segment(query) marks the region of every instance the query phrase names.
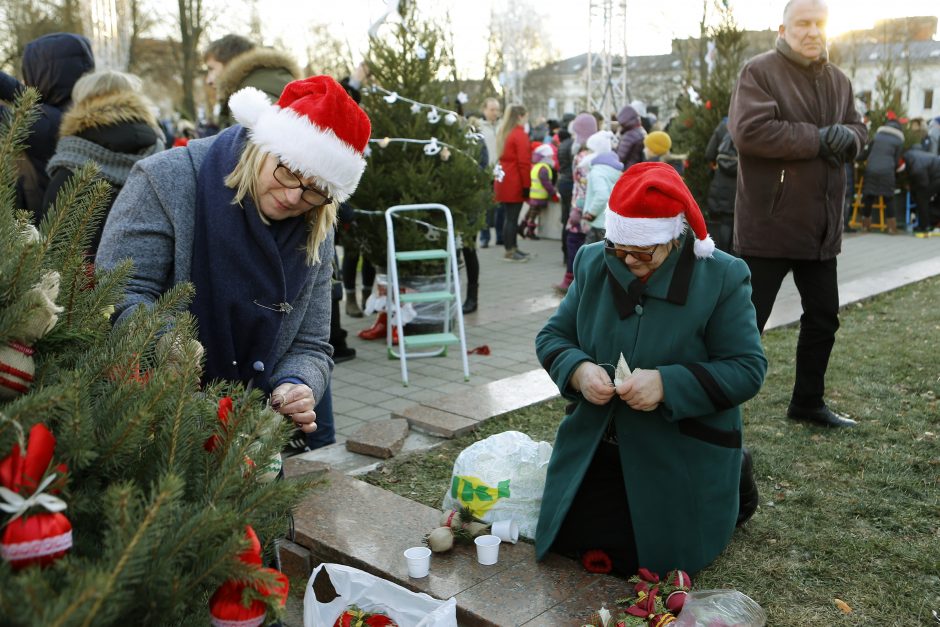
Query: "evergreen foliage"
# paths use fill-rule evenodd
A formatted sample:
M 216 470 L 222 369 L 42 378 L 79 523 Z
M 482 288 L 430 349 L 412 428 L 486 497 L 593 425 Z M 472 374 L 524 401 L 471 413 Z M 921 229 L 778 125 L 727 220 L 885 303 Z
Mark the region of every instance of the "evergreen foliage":
M 371 119 L 373 139 L 398 137 L 425 140 L 433 137 L 451 146 L 449 158 L 443 159 L 444 151 L 432 156 L 425 155 L 422 144 L 392 142 L 384 148 L 373 141 L 366 171 L 350 203 L 362 211 L 384 212 L 387 208 L 402 204 L 437 203 L 446 205 L 452 211 L 455 231 L 464 233 L 472 241 L 482 224 L 486 208 L 491 205 L 491 175 L 481 164 L 482 140 L 476 141 L 467 136 L 470 128 L 464 118 L 447 125 L 444 112 L 435 124 L 428 120 L 428 108 L 414 114 L 409 103 L 401 101 L 388 103 L 383 93 L 364 88 L 362 105 Z M 373 82 L 384 89 L 419 102 L 444 107 L 449 98 L 441 79 L 453 73 L 453 60 L 441 26 L 418 16 L 412 4 L 403 1 L 400 6 L 401 23 L 386 26 L 387 34 L 372 39 L 368 62 Z M 386 267 L 386 228 L 383 214 L 362 215 L 357 218 L 360 242 L 365 256 L 380 269 Z M 400 219 L 395 224 L 396 250 L 417 250 L 446 247 L 440 230 L 424 226 L 412 220 Z M 440 212 L 408 214 L 439 229 L 445 226 Z M 420 264 L 407 264 L 401 270 L 420 271 Z
M 712 176 L 711 164 L 705 160 L 705 149 L 714 130 L 722 119 L 728 114 L 731 96 L 745 58 L 746 50 L 745 32 L 736 24 L 731 6 L 725 2 L 717 1 L 715 5 L 720 18 L 718 26 L 709 29 L 707 35 L 714 43 L 714 65 L 711 71 L 702 74 L 706 77 L 704 83 L 692 86 L 701 98 L 698 102 L 684 96 L 680 101 L 677 122 L 669 129 L 674 145 L 673 152 L 688 154 L 688 164 L 683 177 L 703 211 L 707 214 L 705 201 Z
M 193 291 L 190 285 L 178 286 L 162 296 L 153 308 L 139 308 L 127 323 L 112 331 L 108 316 L 120 299 L 131 269 L 129 263 L 112 272 L 92 271 L 83 254 L 110 190 L 96 176 L 94 165 L 81 169 L 61 193 L 35 235 L 27 213 L 14 209 L 15 161 L 35 115 L 36 91 L 29 90 L 16 102 L 0 128 L 0 284 L 0 345 L 17 338 L 15 330 L 27 314 L 24 296 L 48 270 L 58 271 L 62 281 L 57 303 L 64 308 L 55 327 L 36 344 L 36 375 L 30 391 L 8 402 L 0 401 L 0 458 L 4 458 L 34 424 L 42 421 L 58 439 L 52 464 L 68 465 L 61 497 L 68 505 L 74 544 L 66 555 L 47 567 L 30 566 L 15 572 L 7 562 L 0 562 L 0 621 L 5 625 L 102 625 L 209 624 L 208 598 L 227 578 L 271 583 L 271 576 L 251 570 L 235 556 L 246 547 L 244 525 L 252 525 L 271 555 L 273 540 L 286 530 L 288 512 L 310 486 L 304 482 L 263 480 L 270 458 L 281 450 L 287 434 L 282 419 L 261 404 L 260 393 L 217 382 L 200 391 L 201 364 L 189 341 L 195 338 L 193 318 L 185 311 Z M 217 418 L 218 399 L 225 394 L 236 399 L 225 426 Z M 179 352 L 158 350 L 165 341 L 184 348 Z M 208 453 L 203 444 L 217 435 L 216 449 Z M 267 619 L 273 620 L 278 612 L 272 607 Z M 2 514 L 0 525 L 6 525 L 10 516 Z

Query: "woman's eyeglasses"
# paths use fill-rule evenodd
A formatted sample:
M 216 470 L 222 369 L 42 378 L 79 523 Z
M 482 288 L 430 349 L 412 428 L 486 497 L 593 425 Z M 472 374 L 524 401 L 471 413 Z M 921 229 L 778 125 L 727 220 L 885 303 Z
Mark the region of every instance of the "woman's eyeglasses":
M 299 188 L 303 190 L 301 194 L 301 199 L 313 207 L 320 207 L 332 203 L 334 200 L 316 188 L 305 186 L 294 172 L 279 162 L 274 170 L 274 179 L 281 185 L 287 188 L 294 189 Z
M 652 250 L 646 251 L 636 251 L 617 248 L 613 243 L 605 239 L 604 249 L 606 253 L 616 256 L 619 260 L 625 260 L 628 256 L 632 256 L 638 261 L 646 263 L 652 261 L 659 244 L 655 245 Z

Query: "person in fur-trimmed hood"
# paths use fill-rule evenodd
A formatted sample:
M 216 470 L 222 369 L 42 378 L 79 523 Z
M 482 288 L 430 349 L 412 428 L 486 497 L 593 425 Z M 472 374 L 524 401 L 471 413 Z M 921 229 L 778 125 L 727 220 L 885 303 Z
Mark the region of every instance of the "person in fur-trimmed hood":
M 204 53 L 203 58 L 207 68 L 206 84 L 215 88 L 220 107 L 219 120 L 219 128 L 226 128 L 234 123 L 228 103 L 233 94 L 245 87 L 253 87 L 263 92 L 274 100 L 278 99 L 286 84 L 301 77 L 297 63 L 287 54 L 278 50 L 258 47 L 250 40 L 238 35 L 230 34 L 212 42 Z
M 904 147 L 904 134 L 900 123 L 893 116 L 893 112 L 889 112 L 889 118 L 884 125 L 879 127 L 867 149 L 867 160 L 862 188 L 863 200 L 861 210 L 863 230 L 870 231 L 872 208 L 877 196 L 883 198 L 885 205 L 885 215 L 888 233 L 897 234 L 897 222 L 894 206 L 894 191 L 896 183 L 896 173 L 902 166 L 901 158 Z
M 134 166 L 139 160 L 163 150 L 165 139 L 149 104 L 140 92 L 141 79 L 132 75 L 110 70 L 105 70 L 86 75 L 76 83 L 72 93 L 73 106 L 63 117 L 56 151 L 47 165 L 50 182 L 44 196 L 41 210 L 35 215 L 38 223 L 54 202 L 60 190 L 80 167 L 90 161 L 96 163 L 100 170 L 100 177 L 109 182 L 113 188 L 107 208 L 109 210 Z M 89 255 L 94 256 L 104 227 L 103 218 L 96 230 L 88 250 Z

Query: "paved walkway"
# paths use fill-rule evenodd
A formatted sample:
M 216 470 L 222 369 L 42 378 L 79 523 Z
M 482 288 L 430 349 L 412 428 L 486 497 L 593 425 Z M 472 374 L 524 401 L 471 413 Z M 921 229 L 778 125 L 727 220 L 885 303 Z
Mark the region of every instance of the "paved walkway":
M 555 240 L 521 241 L 520 247 L 535 256 L 527 263 L 504 262 L 502 248 L 480 249 L 481 279 L 478 311 L 465 317 L 468 348 L 489 345 L 491 355 L 469 355 L 471 379 L 465 384 L 458 350 L 452 349 L 447 357 L 408 360 L 410 385 L 405 388 L 401 382 L 399 361 L 387 359 L 385 341 L 362 341 L 355 333 L 371 325 L 371 318 L 353 319 L 343 313 L 342 326 L 349 331 L 349 344 L 359 352 L 356 359 L 335 366 L 333 384 L 334 408 L 338 441 L 342 442 L 367 421 L 389 418 L 391 412 L 538 368 L 533 339 L 560 301 L 551 288 L 562 279 L 564 270 L 559 242 Z M 845 237 L 839 261 L 840 299 L 843 305 L 940 273 L 940 237 L 921 239 L 907 235 L 851 234 Z M 789 276 L 784 283 L 767 328 L 790 324 L 798 320 L 800 313 L 799 297 Z

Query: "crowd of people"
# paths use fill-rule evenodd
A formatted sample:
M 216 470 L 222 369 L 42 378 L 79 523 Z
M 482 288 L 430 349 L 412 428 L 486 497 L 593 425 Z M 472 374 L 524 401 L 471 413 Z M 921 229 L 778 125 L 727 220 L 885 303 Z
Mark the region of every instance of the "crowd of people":
M 532 261 L 519 242 L 537 238 L 552 202 L 560 203 L 562 278 L 554 288 L 564 299 L 536 340 L 538 359 L 572 403 L 557 434 L 538 531 L 537 555 L 606 550 L 618 571 L 630 574 L 639 566 L 697 571 L 714 559 L 757 505 L 750 453 L 743 446 L 740 405 L 760 391 L 767 365 L 759 340 L 784 277 L 792 272 L 803 306 L 789 418 L 831 427 L 850 427 L 856 423 L 825 404 L 825 375 L 839 325 L 837 263 L 856 173 L 860 178 L 862 227 L 871 228 L 871 211 L 879 197 L 893 206 L 898 173 L 906 169 L 920 232 L 937 223 L 929 204 L 940 190 L 940 118 L 932 121 L 922 142 L 912 148 L 897 118 L 870 132 L 856 106 L 849 79 L 826 58 L 826 6 L 815 0 L 792 0 L 785 8 L 775 48 L 745 63 L 724 117 L 704 151 L 713 174 L 703 212 L 682 179 L 687 157 L 676 153 L 667 127 L 638 100 L 609 116 L 589 111 L 532 122 L 525 106 L 487 98 L 467 121 L 483 138 L 481 165 L 493 172 L 494 199 L 481 232 L 463 235 L 469 286 L 463 312 L 476 311 L 480 278 L 476 247 L 496 245 L 510 264 Z M 205 51 L 206 83 L 218 94 L 219 113 L 213 124 L 160 123 L 134 75 L 97 69 L 86 38 L 61 32 L 32 41 L 23 52 L 23 80 L 41 92 L 42 110 L 20 168 L 16 202 L 41 220 L 72 173 L 92 161 L 114 189 L 105 219 L 87 252 L 104 269 L 132 258 L 135 270 L 113 322 L 120 325 L 138 306 L 149 306 L 173 285 L 187 280 L 197 287 L 191 310 L 199 323 L 198 350 L 205 352 L 205 378 L 236 381 L 263 389 L 273 408 L 297 424 L 296 450 L 312 449 L 335 442 L 330 389 L 332 364 L 356 357 L 340 324 L 340 301 L 349 317 L 361 318 L 377 275 L 350 234 L 355 212 L 347 203 L 365 169 L 370 120 L 359 105 L 361 88 L 370 78 L 365 64 L 340 81 L 325 76 L 303 77 L 290 56 L 233 34 L 212 42 Z M 665 521 L 641 477 L 651 473 L 673 476 L 683 509 Z M 5 74 L 0 77 L 0 100 L 11 101 L 24 84 Z M 614 365 L 625 355 L 633 369 L 628 378 L 615 381 Z M 386 335 L 374 326 L 359 335 L 372 340 Z M 888 211 L 887 231 L 897 231 L 897 217 Z M 595 502 L 610 504 L 604 516 L 596 516 Z

